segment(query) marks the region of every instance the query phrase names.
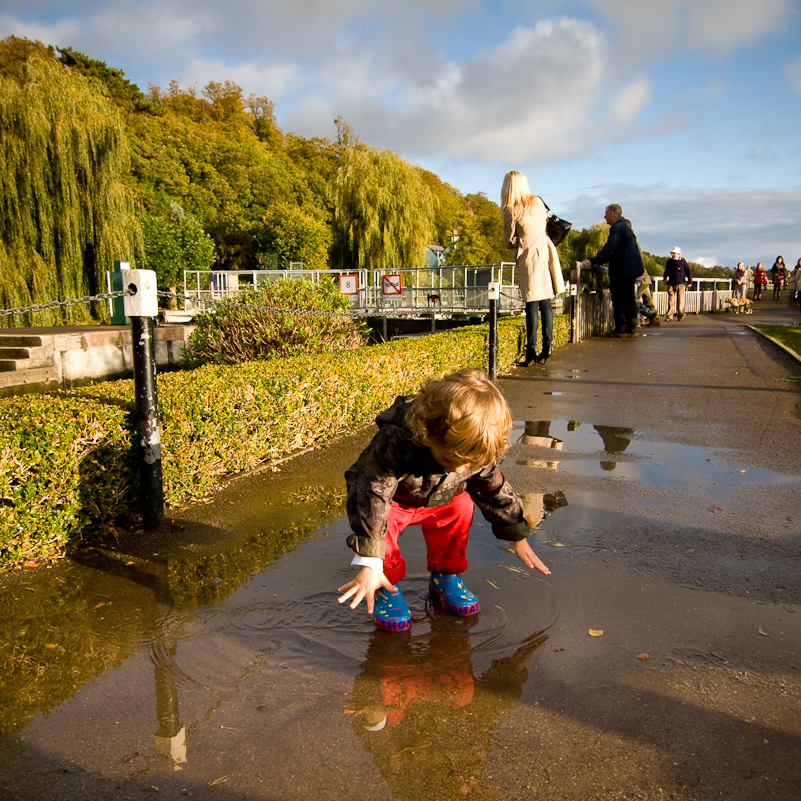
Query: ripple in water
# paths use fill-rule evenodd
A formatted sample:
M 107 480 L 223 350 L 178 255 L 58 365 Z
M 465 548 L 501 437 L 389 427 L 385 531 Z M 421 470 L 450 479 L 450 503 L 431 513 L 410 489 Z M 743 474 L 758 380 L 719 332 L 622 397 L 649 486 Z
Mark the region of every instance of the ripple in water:
M 192 682 L 208 687 L 222 684 L 233 669 L 259 654 L 280 653 L 282 659 L 297 659 L 317 666 L 359 668 L 364 664 L 368 645 L 373 637 L 403 639 L 416 672 L 440 671 L 468 653 L 478 673 L 496 659 L 508 656 L 527 640 L 550 629 L 559 614 L 556 593 L 546 582 L 527 574 L 513 575 L 514 590 L 500 588 L 511 579 L 499 568 L 488 568 L 480 575 L 471 572 L 469 585 L 480 598 L 481 610 L 478 615 L 463 619 L 445 613 L 428 596 L 428 576 L 408 577 L 401 584 L 412 614 L 412 630 L 406 633 L 378 632 L 363 603 L 355 610 L 337 602 L 337 593 L 321 592 L 293 602 L 264 600 L 233 608 L 211 606 L 177 614 L 151 637 L 151 658 L 174 678 L 177 684 Z

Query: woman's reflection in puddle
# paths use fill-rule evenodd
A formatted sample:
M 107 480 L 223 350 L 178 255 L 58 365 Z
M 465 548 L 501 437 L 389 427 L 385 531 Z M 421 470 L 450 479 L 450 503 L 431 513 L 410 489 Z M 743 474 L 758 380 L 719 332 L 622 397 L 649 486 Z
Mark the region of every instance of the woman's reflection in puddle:
M 524 431 L 519 440 L 522 444 L 562 451 L 564 442 L 550 434 L 551 421 L 526 421 Z M 559 464 L 559 460 L 537 459 L 524 459 L 516 461 L 518 465 L 551 469 L 556 469 Z
M 373 632 L 365 662 L 346 703 L 345 713 L 354 715 L 353 726 L 391 790 L 393 799 L 454 798 L 469 793 L 472 798 L 500 801 L 500 795 L 482 782 L 493 745 L 492 736 L 505 716 L 518 705 L 528 673 L 526 664 L 532 653 L 547 640 L 546 632 L 538 632 L 525 639 L 510 656 L 494 660 L 484 674 L 474 677 L 470 645 L 470 629 L 477 618 L 457 620 L 444 616 L 431 617 L 431 631 L 426 637 L 416 638 L 409 632 L 399 633 Z

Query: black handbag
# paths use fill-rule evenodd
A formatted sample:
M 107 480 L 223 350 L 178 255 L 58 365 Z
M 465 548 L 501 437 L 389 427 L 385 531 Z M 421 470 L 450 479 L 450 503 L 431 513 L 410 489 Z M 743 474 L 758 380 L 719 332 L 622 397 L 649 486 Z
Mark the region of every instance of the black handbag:
M 556 247 L 564 240 L 572 227 L 572 223 L 559 217 L 554 214 L 549 214 L 546 220 L 546 233 Z M 548 205 L 543 201 L 547 211 L 550 212 Z
M 546 231 L 547 235 L 555 245 L 559 245 L 564 239 L 572 227 L 572 223 L 555 215 L 551 215 L 547 218 L 546 227 Z

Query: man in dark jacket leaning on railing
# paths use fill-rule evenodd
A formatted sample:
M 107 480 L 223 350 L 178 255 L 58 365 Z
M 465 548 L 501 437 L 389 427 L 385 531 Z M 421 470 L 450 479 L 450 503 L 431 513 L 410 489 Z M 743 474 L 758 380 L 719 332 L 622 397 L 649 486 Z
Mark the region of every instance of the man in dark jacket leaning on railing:
M 596 256 L 583 262 L 587 266 L 596 266 L 609 263 L 610 291 L 616 327 L 606 336 L 619 337 L 637 337 L 637 305 L 635 291 L 635 281 L 644 271 L 642 257 L 635 236 L 631 228 L 622 217 L 622 207 L 617 204 L 610 204 L 605 211 L 604 220 L 611 226 L 607 242 Z

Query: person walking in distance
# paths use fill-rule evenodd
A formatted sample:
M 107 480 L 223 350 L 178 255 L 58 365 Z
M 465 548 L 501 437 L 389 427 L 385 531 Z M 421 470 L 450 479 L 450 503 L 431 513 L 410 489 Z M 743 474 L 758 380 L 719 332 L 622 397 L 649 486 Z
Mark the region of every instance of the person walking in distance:
M 770 271 L 772 276 L 773 288 L 773 299 L 779 299 L 781 294 L 781 290 L 784 286 L 786 282 L 786 269 L 783 258 L 782 256 L 778 256 Z
M 754 284 L 754 300 L 756 301 L 761 300 L 763 288 L 768 284 L 767 275 L 762 262 L 759 262 L 754 272 L 754 276 L 753 280 Z
M 669 306 L 666 321 L 672 321 L 675 315 L 676 320 L 681 321 L 684 316 L 684 295 L 686 287 L 692 283 L 693 277 L 692 271 L 686 260 L 682 258 L 681 250 L 677 245 L 671 252 L 671 257 L 667 260 L 663 276 L 668 288 Z
M 743 262 L 739 262 L 735 270 L 732 289 L 732 294 L 734 298 L 744 299 L 746 298 L 748 279 L 748 269 Z

